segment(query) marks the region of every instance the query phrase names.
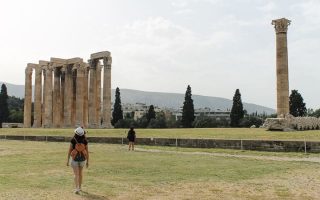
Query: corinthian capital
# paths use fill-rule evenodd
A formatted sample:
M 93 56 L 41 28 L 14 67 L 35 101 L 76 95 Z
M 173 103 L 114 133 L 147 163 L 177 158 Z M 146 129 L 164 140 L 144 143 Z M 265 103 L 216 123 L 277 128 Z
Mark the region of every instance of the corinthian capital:
M 112 59 L 112 57 L 110 56 L 108 57 L 104 57 L 103 60 L 104 67 L 107 69 L 111 69 Z
M 285 18 L 281 18 L 281 19 L 272 20 L 272 25 L 274 25 L 276 33 L 286 33 L 289 25 L 291 24 L 291 21 Z
M 33 67 L 27 66 L 25 69 L 25 74 L 27 75 L 31 75 L 33 71 Z

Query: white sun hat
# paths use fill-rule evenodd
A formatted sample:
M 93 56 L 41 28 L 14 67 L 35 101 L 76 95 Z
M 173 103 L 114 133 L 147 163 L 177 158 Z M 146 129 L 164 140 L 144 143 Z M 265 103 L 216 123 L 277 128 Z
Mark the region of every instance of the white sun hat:
M 77 134 L 79 136 L 83 136 L 84 134 L 84 129 L 80 127 L 79 127 L 77 128 L 76 128 L 74 132 L 76 133 L 74 134 Z

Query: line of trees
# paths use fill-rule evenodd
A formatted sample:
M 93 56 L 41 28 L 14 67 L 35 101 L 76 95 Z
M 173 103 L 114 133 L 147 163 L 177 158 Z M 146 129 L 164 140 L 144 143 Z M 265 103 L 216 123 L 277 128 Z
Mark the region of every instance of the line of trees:
M 113 116 L 112 123 L 115 128 L 127 128 L 131 127 L 142 128 L 181 128 L 179 127 L 188 128 L 202 128 L 225 127 L 249 127 L 253 125 L 257 126 L 257 127 L 261 126 L 264 118 L 268 115 L 260 116 L 257 113 L 247 114 L 246 110 L 244 110 L 241 98 L 240 90 L 238 88 L 236 91 L 233 98 L 233 104 L 230 116 L 231 124 L 229 120 L 223 118 L 218 120 L 214 118 L 211 118 L 206 116 L 202 116 L 195 118 L 194 103 L 193 103 L 191 87 L 188 84 L 186 91 L 183 105 L 182 110 L 182 116 L 181 120 L 176 120 L 174 116 L 168 119 L 166 117 L 164 112 L 160 112 L 156 113 L 153 105 L 150 105 L 147 113 L 139 119 L 135 120 L 133 114 L 127 115 L 124 119 L 121 104 L 120 89 L 118 88 L 116 89 L 114 109 L 112 115 Z
M 115 94 L 115 101 L 112 116 L 112 125 L 116 128 L 128 128 L 132 126 L 139 128 L 192 128 L 231 127 L 250 127 L 254 125 L 257 127 L 261 126 L 265 118 L 270 117 L 276 117 L 276 115 L 270 115 L 253 113 L 249 114 L 247 112 L 243 107 L 240 90 L 236 89 L 233 99 L 233 103 L 230 115 L 230 122 L 226 119 L 221 119 L 219 120 L 205 116 L 200 116 L 195 119 L 194 103 L 193 103 L 191 87 L 188 84 L 186 91 L 182 111 L 182 116 L 181 120 L 176 120 L 174 116 L 166 117 L 165 112 L 160 112 L 156 113 L 153 105 L 150 105 L 147 113 L 139 119 L 134 120 L 134 113 L 127 115 L 124 119 L 121 103 L 120 89 L 117 86 Z M 7 92 L 7 88 L 5 84 L 2 83 L 0 95 L 0 127 L 2 126 L 2 122 L 16 122 L 23 123 L 23 112 L 24 100 L 19 98 L 8 96 Z M 296 117 L 299 116 L 309 116 L 320 117 L 320 109 L 314 110 L 311 109 L 307 110 L 301 94 L 296 90 L 292 90 L 289 99 L 289 106 L 290 114 Z

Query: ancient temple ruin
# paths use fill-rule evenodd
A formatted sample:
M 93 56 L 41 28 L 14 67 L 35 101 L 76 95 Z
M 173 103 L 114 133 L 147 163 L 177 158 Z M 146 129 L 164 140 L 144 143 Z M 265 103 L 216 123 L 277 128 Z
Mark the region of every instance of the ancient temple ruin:
M 92 54 L 87 64 L 83 59 L 78 57 L 69 59 L 53 58 L 48 61 L 40 60 L 38 64 L 28 63 L 25 72 L 25 91 L 24 114 L 24 127 L 28 128 L 32 126 L 36 128 L 42 127 L 47 128 L 65 128 L 69 127 L 82 126 L 90 128 L 112 128 L 110 121 L 111 117 L 111 66 L 112 60 L 110 52 L 105 51 Z M 34 101 L 33 124 L 32 121 L 32 75 L 35 71 L 34 94 Z M 102 90 L 103 97 L 101 100 L 101 91 Z

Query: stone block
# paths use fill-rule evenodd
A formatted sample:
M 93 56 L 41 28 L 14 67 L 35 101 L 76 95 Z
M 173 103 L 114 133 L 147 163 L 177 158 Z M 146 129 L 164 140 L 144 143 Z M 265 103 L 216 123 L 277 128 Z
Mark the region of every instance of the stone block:
M 6 138 L 8 140 L 24 140 L 24 137 L 26 136 L 14 135 L 7 135 Z
M 319 153 L 320 151 L 320 142 L 306 142 L 308 148 L 309 145 L 310 149 L 309 147 L 309 152 L 314 153 Z
M 83 59 L 78 57 L 74 57 L 76 58 L 67 59 L 67 64 L 81 63 L 83 62 Z
M 100 59 L 106 57 L 108 57 L 112 54 L 108 51 L 101 51 L 103 52 L 99 52 L 91 54 L 90 58 L 93 59 Z
M 150 139 L 152 138 L 136 138 L 136 139 L 135 143 L 141 145 L 153 145 L 154 143 L 155 142 Z M 127 142 L 129 141 L 127 140 L 126 140 Z
M 61 136 L 47 136 L 46 141 L 55 142 L 65 142 L 66 141 L 65 137 Z
M 101 143 L 116 144 L 122 144 L 122 138 L 120 137 L 88 137 L 87 140 L 88 138 L 88 142 L 97 143 Z
M 157 138 L 151 139 L 150 137 L 151 144 L 153 139 L 154 143 L 154 145 L 161 146 L 176 146 L 177 139 L 176 141 L 176 139 L 168 138 Z
M 28 62 L 27 67 L 35 68 L 39 67 L 39 64 L 29 63 Z
M 40 60 L 39 63 L 40 66 L 45 66 L 49 65 L 50 62 L 48 61 Z
M 67 60 L 66 59 L 58 58 L 51 57 L 50 60 L 51 63 L 54 63 L 58 65 L 62 65 L 60 66 L 67 64 Z

